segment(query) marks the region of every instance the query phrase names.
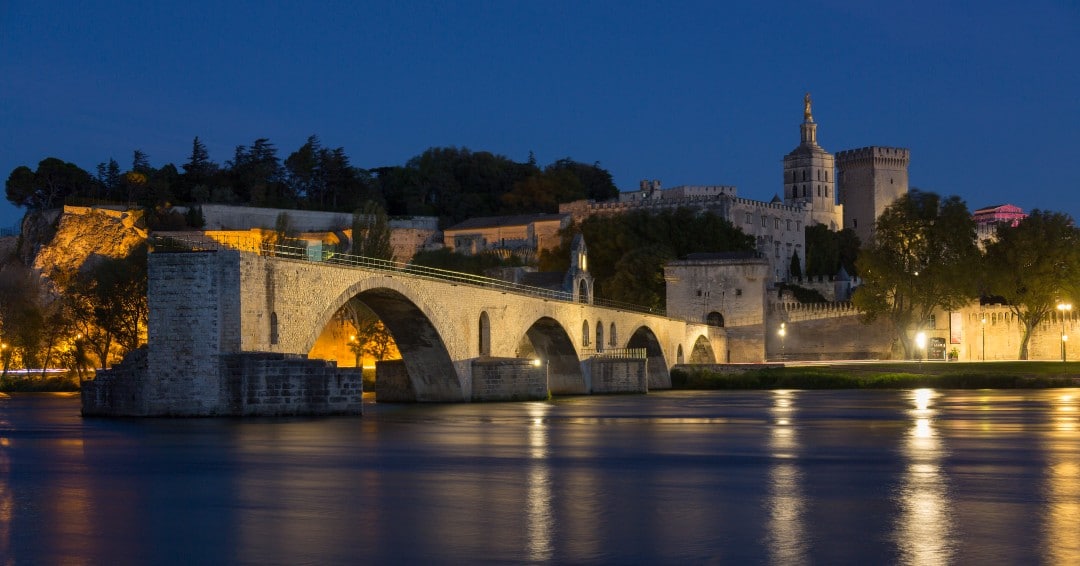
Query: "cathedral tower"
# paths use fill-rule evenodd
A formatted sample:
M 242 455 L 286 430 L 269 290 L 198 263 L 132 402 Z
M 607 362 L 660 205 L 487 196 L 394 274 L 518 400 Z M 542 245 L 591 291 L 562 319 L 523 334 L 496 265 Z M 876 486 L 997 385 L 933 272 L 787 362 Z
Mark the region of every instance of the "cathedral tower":
M 801 137 L 801 144 L 784 157 L 784 200 L 787 205 L 804 206 L 810 210 L 812 222 L 827 226 L 833 230 L 839 230 L 842 224 L 843 208 L 836 203 L 834 156 L 817 144 L 817 125 L 813 120 L 810 96 L 808 92 L 804 98 L 804 120 L 800 127 Z
M 908 192 L 908 167 L 910 160 L 909 149 L 901 148 L 871 146 L 858 149 L 842 151 L 835 156 L 838 169 L 838 190 L 840 202 L 843 207 L 843 228 L 852 228 L 864 244 L 870 244 L 876 220 L 888 205 Z

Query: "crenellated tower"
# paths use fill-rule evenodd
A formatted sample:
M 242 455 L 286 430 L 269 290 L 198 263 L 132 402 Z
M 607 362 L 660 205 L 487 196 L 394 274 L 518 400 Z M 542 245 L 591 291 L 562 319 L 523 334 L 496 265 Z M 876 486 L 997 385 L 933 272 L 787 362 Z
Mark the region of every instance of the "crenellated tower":
M 834 157 L 820 146 L 817 141 L 817 126 L 812 115 L 812 103 L 809 92 L 804 96 L 804 120 L 800 126 L 801 144 L 784 157 L 784 201 L 787 205 L 809 207 L 812 222 L 824 225 L 835 231 L 841 228 L 843 217 L 843 207 L 837 204 L 836 197 L 834 167 Z
M 910 151 L 905 148 L 873 146 L 838 152 L 836 158 L 839 199 L 843 206 L 843 227 L 853 229 L 864 244 L 870 242 L 873 236 L 875 222 L 887 206 L 908 192 L 908 168 L 910 161 Z

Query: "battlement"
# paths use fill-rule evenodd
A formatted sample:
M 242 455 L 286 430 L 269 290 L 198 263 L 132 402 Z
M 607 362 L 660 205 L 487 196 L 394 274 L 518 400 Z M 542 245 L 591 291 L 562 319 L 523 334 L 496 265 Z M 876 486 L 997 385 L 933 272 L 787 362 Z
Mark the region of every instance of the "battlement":
M 870 146 L 861 148 L 841 151 L 835 154 L 835 161 L 837 166 L 854 165 L 862 163 L 875 163 L 906 167 L 910 161 L 910 150 L 906 148 L 901 148 L 877 146 Z
M 862 313 L 851 302 L 847 301 L 820 303 L 776 302 L 770 301 L 770 310 L 779 315 L 781 319 L 790 322 L 857 316 Z

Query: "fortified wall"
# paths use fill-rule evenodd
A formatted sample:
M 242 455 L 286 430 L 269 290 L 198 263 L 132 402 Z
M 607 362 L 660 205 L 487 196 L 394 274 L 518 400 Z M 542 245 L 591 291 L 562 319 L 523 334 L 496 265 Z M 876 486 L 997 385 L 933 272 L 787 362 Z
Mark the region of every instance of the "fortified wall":
M 894 342 L 887 324 L 881 321 L 864 325 L 859 311 L 849 302 L 805 304 L 774 299 L 769 301 L 765 333 L 768 359 L 807 360 L 850 359 L 886 359 L 900 355 L 902 349 Z M 983 305 L 973 303 L 955 312 L 936 311 L 921 329 L 927 336 L 928 344 L 936 340 L 945 347 L 938 350 L 937 358 L 964 361 L 1005 361 L 1018 359 L 1025 326 L 1005 305 Z M 1028 360 L 1061 360 L 1064 341 L 1066 358 L 1080 360 L 1080 313 L 1054 311 L 1034 328 L 1028 343 Z M 780 324 L 785 324 L 783 337 L 779 334 Z M 929 346 L 922 356 L 932 357 Z

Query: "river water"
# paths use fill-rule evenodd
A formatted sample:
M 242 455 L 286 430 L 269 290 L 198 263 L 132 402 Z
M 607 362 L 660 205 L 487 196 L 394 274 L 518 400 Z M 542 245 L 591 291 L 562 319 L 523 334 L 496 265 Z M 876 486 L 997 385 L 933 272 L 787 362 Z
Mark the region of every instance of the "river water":
M 547 402 L 441 405 L 366 405 L 363 418 L 82 420 L 77 398 L 69 395 L 0 394 L 0 563 L 91 564 L 388 564 L 392 563 L 847 564 L 1080 564 L 1080 389 L 1053 390 L 660 392 L 642 396 L 575 397 Z

